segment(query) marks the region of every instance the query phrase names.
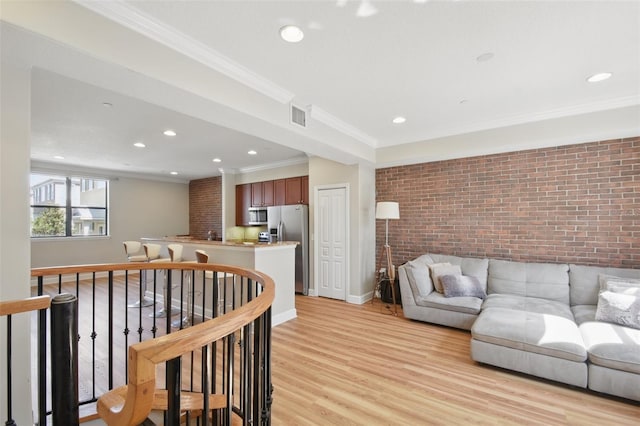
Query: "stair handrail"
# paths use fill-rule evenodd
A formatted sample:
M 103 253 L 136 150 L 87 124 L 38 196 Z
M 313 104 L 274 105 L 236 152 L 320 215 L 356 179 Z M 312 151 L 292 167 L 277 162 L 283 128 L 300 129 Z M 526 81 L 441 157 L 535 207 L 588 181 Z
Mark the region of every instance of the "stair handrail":
M 32 277 L 81 273 L 107 272 L 127 270 L 188 270 L 209 271 L 239 275 L 263 285 L 259 295 L 247 303 L 223 315 L 175 332 L 131 345 L 128 351 L 129 356 L 127 394 L 123 401 L 117 389 L 107 392 L 98 399 L 97 410 L 100 417 L 109 425 L 136 425 L 144 422 L 152 409 L 156 390 L 156 365 L 173 359 L 185 354 L 199 349 L 208 344 L 219 340 L 233 333 L 244 326 L 251 323 L 270 308 L 275 296 L 275 284 L 269 276 L 258 271 L 231 265 L 215 264 L 167 262 L 150 263 L 144 262 L 129 262 L 117 264 L 94 264 L 35 268 L 30 271 Z
M 4 301 L 0 301 L 0 317 L 38 310 L 50 308 L 51 298 L 47 295 L 42 296 L 38 296 L 21 299 Z

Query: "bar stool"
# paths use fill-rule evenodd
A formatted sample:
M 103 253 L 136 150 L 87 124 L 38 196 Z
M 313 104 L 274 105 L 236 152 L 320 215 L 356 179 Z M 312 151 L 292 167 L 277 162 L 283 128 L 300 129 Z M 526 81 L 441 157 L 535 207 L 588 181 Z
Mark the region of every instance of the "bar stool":
M 147 262 L 148 260 L 147 256 L 141 252 L 142 244 L 138 241 L 124 241 L 123 243 L 128 262 Z M 140 277 L 140 285 L 142 294 L 141 299 L 128 305 L 129 308 L 135 308 L 152 306 L 154 303 L 153 299 L 146 296 L 146 270 L 142 270 Z
M 149 317 L 154 317 L 162 318 L 166 317 L 169 311 L 171 316 L 180 312 L 178 311 L 171 310 L 171 302 L 168 298 L 167 291 L 167 281 L 166 270 L 164 274 L 163 293 L 163 307 L 151 314 L 149 314 Z M 161 244 L 145 243 L 143 247 L 149 263 L 170 262 L 170 258 L 160 258 Z
M 218 278 L 218 299 L 217 303 L 218 307 L 217 311 L 219 315 L 223 313 L 224 305 L 224 295 L 221 290 L 220 281 L 225 282 L 225 278 Z M 199 249 L 195 250 L 196 258 L 198 263 L 209 263 L 209 255 L 203 250 Z M 204 271 L 205 279 L 211 279 L 213 282 L 214 276 L 214 271 Z
M 187 308 L 185 316 L 172 322 L 172 326 L 176 328 L 184 327 L 190 325 L 191 314 L 192 310 L 191 299 L 192 294 L 191 271 L 184 271 L 183 276 L 187 285 Z M 195 261 L 184 261 L 182 256 L 183 250 L 183 246 L 180 244 L 170 244 L 167 246 L 170 258 L 172 263 L 192 263 Z M 181 313 L 179 309 L 176 309 L 177 313 Z M 173 316 L 173 309 L 172 314 Z

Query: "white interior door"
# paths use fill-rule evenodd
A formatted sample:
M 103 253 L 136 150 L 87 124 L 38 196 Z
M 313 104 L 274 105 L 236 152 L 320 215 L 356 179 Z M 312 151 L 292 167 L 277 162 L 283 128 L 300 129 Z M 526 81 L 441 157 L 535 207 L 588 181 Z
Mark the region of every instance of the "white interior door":
M 317 211 L 318 223 L 317 237 L 318 269 L 318 296 L 346 300 L 348 243 L 347 236 L 347 191 L 345 187 L 318 190 L 318 207 Z

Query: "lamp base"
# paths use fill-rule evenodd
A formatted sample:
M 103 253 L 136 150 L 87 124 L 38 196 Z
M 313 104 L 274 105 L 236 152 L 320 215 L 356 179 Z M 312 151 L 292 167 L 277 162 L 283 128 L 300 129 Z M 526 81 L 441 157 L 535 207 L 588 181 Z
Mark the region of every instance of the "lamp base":
M 386 243 L 381 249 L 376 269 L 375 277 L 376 281 L 372 297 L 372 305 L 377 297 L 380 297 L 382 303 L 382 291 L 381 284 L 383 280 L 388 278 L 391 285 L 391 290 L 393 302 L 393 315 L 398 316 L 394 284 L 395 280 L 395 268 L 392 261 L 391 247 Z M 384 274 L 382 270 L 383 261 L 386 256 L 386 269 Z

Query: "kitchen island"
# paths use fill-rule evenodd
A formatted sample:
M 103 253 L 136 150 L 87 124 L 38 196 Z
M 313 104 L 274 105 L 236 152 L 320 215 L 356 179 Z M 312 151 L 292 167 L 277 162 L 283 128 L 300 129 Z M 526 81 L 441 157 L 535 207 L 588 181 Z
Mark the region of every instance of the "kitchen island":
M 204 250 L 209 256 L 209 263 L 223 264 L 253 269 L 266 274 L 272 278 L 275 284 L 275 296 L 272 308 L 272 326 L 278 325 L 296 317 L 295 300 L 295 250 L 297 242 L 283 242 L 269 243 L 197 240 L 183 237 L 165 237 L 161 238 L 142 238 L 142 242 L 156 243 L 162 245 L 161 257 L 168 257 L 167 245 L 172 244 L 181 244 L 183 248 L 183 261 L 196 261 L 195 250 Z

